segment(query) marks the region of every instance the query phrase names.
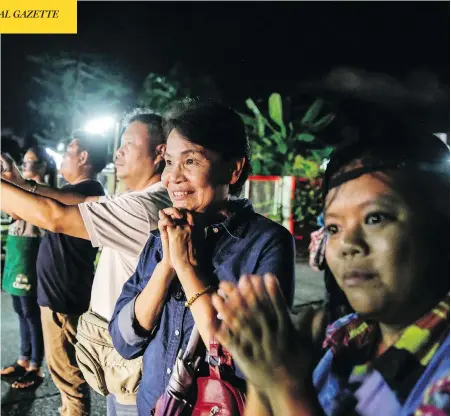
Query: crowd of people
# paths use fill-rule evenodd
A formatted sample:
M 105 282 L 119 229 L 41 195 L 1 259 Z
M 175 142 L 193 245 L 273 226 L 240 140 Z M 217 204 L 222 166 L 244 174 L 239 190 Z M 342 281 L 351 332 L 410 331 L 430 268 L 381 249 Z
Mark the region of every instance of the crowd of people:
M 450 193 L 449 148 L 434 135 L 410 130 L 388 119 L 362 130 L 360 136 L 338 147 L 330 158 L 323 180 L 323 212 L 316 242 L 311 247 L 315 266 L 324 270 L 327 290 L 325 304 L 298 317 L 290 314 L 294 295 L 295 246 L 293 237 L 284 227 L 255 212 L 250 201 L 239 197 L 250 172 L 250 146 L 243 120 L 232 108 L 215 102 L 178 102 L 163 118 L 145 109 L 136 109 L 125 117 L 115 163 L 117 175 L 128 191 L 107 197 L 95 176 L 107 163 L 103 141 L 82 131 L 76 132 L 66 150 L 60 172 L 69 184 L 58 190 L 46 177 L 54 178 L 52 162 L 41 148 L 31 148 L 25 155 L 22 173 L 7 155 L 2 155 L 1 210 L 17 220 L 10 226 L 3 289 L 11 294 L 20 325 L 20 354 L 16 362 L 4 367 L 2 375 L 11 379 L 13 388 L 35 388 L 43 381 L 42 362 L 44 350 L 49 372 L 62 397 L 61 416 L 82 416 L 90 413 L 90 387 L 107 398 L 107 415 L 234 414 L 216 389 L 204 414 L 197 408 L 196 378 L 222 373 L 230 386 L 246 395 L 245 405 L 239 415 L 449 415 L 449 339 Z M 160 402 L 166 393 L 180 383 L 182 353 L 192 347 L 193 332 L 199 334 L 198 360 L 189 363 L 188 385 L 170 397 L 186 406 L 178 413 L 165 413 Z M 213 360 L 220 349 L 227 362 Z M 101 250 L 96 269 L 93 264 L 99 246 Z

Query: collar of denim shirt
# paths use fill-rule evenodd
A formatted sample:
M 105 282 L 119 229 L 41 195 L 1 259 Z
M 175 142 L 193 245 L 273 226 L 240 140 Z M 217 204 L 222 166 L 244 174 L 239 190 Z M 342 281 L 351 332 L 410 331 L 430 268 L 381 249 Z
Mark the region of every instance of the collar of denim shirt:
M 252 205 L 250 201 L 246 199 L 242 198 L 243 199 L 234 199 L 229 201 L 227 208 L 229 215 L 229 217 L 218 223 L 213 224 L 207 227 L 207 229 L 215 229 L 220 230 L 222 229 L 230 235 L 231 237 L 239 239 L 243 238 L 244 233 L 247 222 L 249 216 L 254 214 L 254 210 Z
M 254 210 L 250 200 L 243 198 L 238 199 L 231 199 L 227 205 L 227 211 L 231 215 L 223 220 L 223 221 L 209 225 L 205 229 L 206 234 L 210 229 L 217 233 L 223 230 L 228 233 L 231 237 L 238 239 L 243 238 L 248 218 L 254 214 Z M 158 239 L 160 239 L 160 234 L 158 228 L 149 233 Z

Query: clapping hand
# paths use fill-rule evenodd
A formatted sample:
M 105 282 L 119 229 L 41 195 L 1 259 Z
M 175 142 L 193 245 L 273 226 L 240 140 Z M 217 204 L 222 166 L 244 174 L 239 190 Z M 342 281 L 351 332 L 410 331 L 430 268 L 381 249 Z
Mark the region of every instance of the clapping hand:
M 222 318 L 220 325 L 215 334 L 216 339 L 230 351 L 234 359 L 250 383 L 258 389 L 265 391 L 289 384 L 300 384 L 311 375 L 311 340 L 296 332 L 290 317 L 289 312 L 276 277 L 267 273 L 264 277 L 252 275 L 242 277 L 237 287 L 230 282 L 220 282 L 220 288 L 226 299 L 214 294 L 212 300 L 215 308 Z

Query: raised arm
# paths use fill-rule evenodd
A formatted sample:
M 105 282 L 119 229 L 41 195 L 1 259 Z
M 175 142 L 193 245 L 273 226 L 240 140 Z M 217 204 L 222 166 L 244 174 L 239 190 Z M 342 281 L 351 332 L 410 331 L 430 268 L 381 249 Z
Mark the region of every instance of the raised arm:
M 2 174 L 2 179 L 6 180 L 11 183 L 27 191 L 33 190 L 34 193 L 51 198 L 66 205 L 74 205 L 85 202 L 97 201 L 99 197 L 97 196 L 87 196 L 68 190 L 54 188 L 44 184 L 36 184 L 24 178 L 12 159 L 3 153 L 1 156 L 1 161 L 3 169 Z
M 63 233 L 79 238 L 90 239 L 79 210 L 78 206 L 65 205 L 57 200 L 29 192 L 2 179 L 1 182 L 1 210 L 12 216 L 18 217 L 38 227 L 57 233 Z
M 213 288 L 209 288 L 206 279 L 201 274 L 195 254 L 195 248 L 193 242 L 194 232 L 195 232 L 193 215 L 189 212 L 181 213 L 175 208 L 166 208 L 163 213 L 171 224 L 167 229 L 168 235 L 168 244 L 170 256 L 170 261 L 183 288 L 187 301 L 192 301 L 189 307 L 200 335 L 208 350 L 210 341 L 213 335 L 212 329 L 215 325 L 216 321 L 216 314 L 211 301 L 211 293 Z M 183 224 L 175 225 L 169 217 L 173 219 L 182 221 Z
M 147 331 L 153 330 L 157 325 L 172 281 L 175 276 L 175 273 L 172 267 L 168 267 L 164 262 L 160 262 L 156 267 L 149 282 L 136 299 L 134 306 L 134 311 L 136 319 L 140 326 Z
M 87 196 L 80 194 L 74 192 L 68 189 L 61 189 L 55 188 L 42 184 L 37 184 L 34 192 L 40 195 L 48 197 L 58 201 L 66 205 L 75 205 L 86 202 L 95 202 L 99 200 L 99 196 Z M 26 189 L 26 186 L 23 188 Z

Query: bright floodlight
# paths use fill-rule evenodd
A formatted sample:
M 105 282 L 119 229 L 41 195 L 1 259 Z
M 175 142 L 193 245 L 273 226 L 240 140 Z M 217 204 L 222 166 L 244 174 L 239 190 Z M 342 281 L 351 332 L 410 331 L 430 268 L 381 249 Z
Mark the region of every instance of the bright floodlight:
M 101 118 L 93 119 L 87 122 L 84 128 L 84 130 L 90 133 L 101 134 L 105 133 L 113 127 L 115 122 L 114 118 L 110 117 L 103 117 Z
M 445 133 L 434 133 L 434 135 L 444 142 L 446 145 L 447 143 L 447 134 Z
M 57 151 L 59 152 L 63 152 L 65 149 L 65 144 L 63 143 L 59 143 L 57 146 Z
M 55 162 L 57 169 L 61 169 L 60 168 L 63 158 L 63 156 L 49 148 L 45 148 L 46 152 L 55 160 Z

